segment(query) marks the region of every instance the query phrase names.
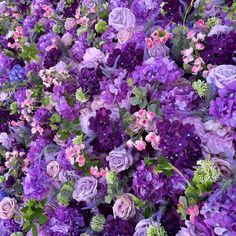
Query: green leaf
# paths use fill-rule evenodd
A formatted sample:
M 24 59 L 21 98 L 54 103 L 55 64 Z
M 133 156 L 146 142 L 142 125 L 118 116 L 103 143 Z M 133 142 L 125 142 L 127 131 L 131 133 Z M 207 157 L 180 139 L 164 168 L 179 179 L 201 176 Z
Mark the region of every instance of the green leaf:
M 78 90 L 77 88 L 76 95 L 76 99 L 81 102 L 84 103 L 88 101 L 89 97 L 87 97 L 84 93 L 80 87 Z
M 135 97 L 131 97 L 130 99 L 130 103 L 134 106 L 135 106 L 141 103 L 142 101 L 142 100 Z
M 32 44 L 29 46 L 24 45 L 22 46 L 23 50 L 19 55 L 21 59 L 22 58 L 24 60 L 25 60 L 29 63 L 31 59 L 38 59 L 37 55 L 39 51 L 37 50 L 36 45 L 34 42 L 33 44 Z
M 174 168 L 173 170 L 173 165 L 168 162 L 168 160 L 163 157 L 161 157 L 159 161 L 159 164 L 155 167 L 154 172 L 155 174 L 162 173 L 163 173 L 167 176 L 171 176 L 173 174 Z
M 153 213 L 152 210 L 152 208 L 148 207 L 146 207 L 144 211 L 144 216 L 146 219 L 151 217 Z
M 32 232 L 33 236 L 38 236 L 37 228 L 35 224 L 33 224 L 32 227 Z
M 150 166 L 154 166 L 152 165 L 156 164 L 157 160 L 150 159 L 147 157 L 144 158 L 145 165 L 149 167 Z
M 48 220 L 48 217 L 45 215 L 41 215 L 38 219 L 38 223 L 41 225 L 45 224 Z
M 25 230 L 29 229 L 31 224 L 30 221 L 26 221 L 23 225 L 23 230 Z
M 18 110 L 17 104 L 18 103 L 14 102 L 12 103 L 11 103 L 10 107 L 11 113 L 10 111 L 11 116 L 12 114 L 16 114 Z

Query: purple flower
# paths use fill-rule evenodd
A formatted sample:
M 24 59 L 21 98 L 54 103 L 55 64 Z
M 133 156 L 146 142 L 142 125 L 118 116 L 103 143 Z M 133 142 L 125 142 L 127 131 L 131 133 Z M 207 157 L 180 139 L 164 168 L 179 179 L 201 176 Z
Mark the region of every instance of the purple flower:
M 97 189 L 98 181 L 93 177 L 82 177 L 77 181 L 75 185 L 75 189 L 73 193 L 73 198 L 79 202 L 82 201 L 89 202 L 93 200 L 97 194 Z
M 174 61 L 173 61 L 167 57 L 163 58 L 151 58 L 146 61 L 143 62 L 142 66 L 138 66 L 135 71 L 133 75 L 133 77 L 134 83 L 139 85 L 140 86 L 144 86 L 149 83 L 151 84 L 156 81 L 158 81 L 162 83 L 169 84 L 173 83 L 174 81 L 178 79 L 184 74 L 183 70 L 178 68 Z
M 110 169 L 118 173 L 123 171 L 129 168 L 133 163 L 133 158 L 130 152 L 128 152 L 124 147 L 120 147 L 115 149 L 110 152 L 106 159 L 109 163 L 109 165 Z

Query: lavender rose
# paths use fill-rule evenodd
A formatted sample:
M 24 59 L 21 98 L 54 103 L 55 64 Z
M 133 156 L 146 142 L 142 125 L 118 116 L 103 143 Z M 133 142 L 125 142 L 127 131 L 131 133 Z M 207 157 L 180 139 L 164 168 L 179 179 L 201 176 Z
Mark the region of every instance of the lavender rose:
M 236 66 L 232 65 L 220 65 L 213 69 L 212 70 L 207 78 L 207 82 L 210 83 L 214 83 L 217 87 L 221 89 L 226 88 L 232 90 L 236 90 Z
M 60 170 L 60 166 L 58 162 L 56 161 L 51 161 L 47 166 L 47 174 L 54 179 L 58 177 Z
M 73 193 L 73 198 L 79 202 L 81 201 L 90 202 L 96 196 L 97 192 L 97 184 L 98 184 L 97 180 L 93 177 L 82 177 L 77 181 L 75 185 L 75 189 Z
M 135 228 L 135 232 L 133 236 L 146 236 L 147 230 L 149 226 L 151 223 L 151 219 L 144 219 L 142 220 L 137 224 Z
M 118 199 L 117 199 L 113 207 L 113 212 L 115 220 L 118 217 L 122 219 L 123 220 L 127 220 L 131 218 L 135 215 L 136 211 L 135 210 L 135 205 L 131 194 L 124 194 Z
M 17 203 L 15 199 L 13 198 L 8 197 L 4 197 L 0 203 L 0 218 L 4 220 L 11 219 L 15 213 L 17 206 L 16 208 L 16 203 Z
M 127 29 L 131 28 L 135 26 L 135 20 L 136 22 L 135 15 L 127 8 L 116 7 L 109 15 L 109 19 L 108 21 L 109 25 L 113 26 L 118 31 Z
M 110 169 L 118 173 L 127 169 L 133 164 L 133 159 L 131 154 L 124 148 L 117 148 L 111 151 L 106 159 L 109 163 L 109 165 Z

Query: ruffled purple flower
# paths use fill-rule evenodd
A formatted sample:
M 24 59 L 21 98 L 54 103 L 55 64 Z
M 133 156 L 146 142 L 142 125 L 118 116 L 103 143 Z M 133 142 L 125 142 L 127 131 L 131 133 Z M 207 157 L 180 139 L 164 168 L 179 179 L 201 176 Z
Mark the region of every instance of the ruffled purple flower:
M 78 211 L 76 208 L 72 208 L 61 206 L 59 206 L 53 211 L 48 212 L 49 221 L 43 226 L 43 230 L 47 236 L 60 236 L 75 235 L 78 233 L 79 229 L 80 228 L 84 227 L 84 221 L 83 217 Z
M 166 195 L 168 190 L 167 181 L 166 177 L 162 175 L 158 175 L 154 174 L 153 170 L 154 169 L 150 167 L 146 167 L 144 162 L 142 162 L 140 166 L 138 166 L 136 171 L 134 172 L 133 177 L 133 182 L 132 187 L 135 193 L 135 195 L 143 200 L 146 200 L 151 202 L 156 203 L 160 202 Z
M 19 225 L 15 223 L 16 222 L 12 219 L 8 220 L 0 220 L 0 228 L 1 236 L 8 236 L 15 232 L 20 231 L 21 229 Z
M 183 70 L 178 68 L 174 61 L 173 61 L 167 57 L 163 58 L 151 58 L 145 61 L 142 65 L 137 67 L 135 73 L 134 71 L 133 77 L 134 83 L 140 86 L 144 86 L 147 84 L 151 84 L 155 82 L 156 81 L 167 84 L 171 84 L 172 83 L 178 79 L 184 74 Z
M 171 123 L 169 120 L 157 121 L 157 130 L 160 136 L 160 143 L 158 147 L 160 148 L 163 155 L 169 159 L 171 163 L 173 163 L 176 167 L 181 169 L 184 168 L 188 169 L 192 169 L 196 163 L 197 160 L 202 157 L 201 141 L 199 137 L 196 135 L 194 126 L 190 124 L 185 124 L 183 125 L 180 121 L 176 120 Z
M 222 33 L 218 35 L 214 35 L 210 37 L 206 37 L 205 42 L 206 44 L 204 49 L 201 53 L 201 56 L 205 63 L 208 64 L 218 65 L 227 64 L 235 64 L 234 59 L 233 61 L 234 53 L 235 49 L 236 51 L 236 33 L 234 32 L 230 32 L 226 34 Z
M 227 91 L 223 90 L 222 89 L 219 93 L 219 97 L 212 101 L 211 102 L 209 110 L 209 114 L 212 115 L 218 119 L 222 124 L 233 127 L 236 127 L 236 93 L 227 93 Z

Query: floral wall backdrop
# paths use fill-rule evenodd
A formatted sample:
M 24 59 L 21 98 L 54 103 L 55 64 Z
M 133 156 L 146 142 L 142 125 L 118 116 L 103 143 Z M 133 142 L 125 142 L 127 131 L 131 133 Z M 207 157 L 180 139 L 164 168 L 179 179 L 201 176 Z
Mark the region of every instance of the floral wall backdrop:
M 0 0 L 0 236 L 191 236 L 236 236 L 236 162 L 235 158 L 236 138 L 236 2 L 231 0 L 43 0 Z

